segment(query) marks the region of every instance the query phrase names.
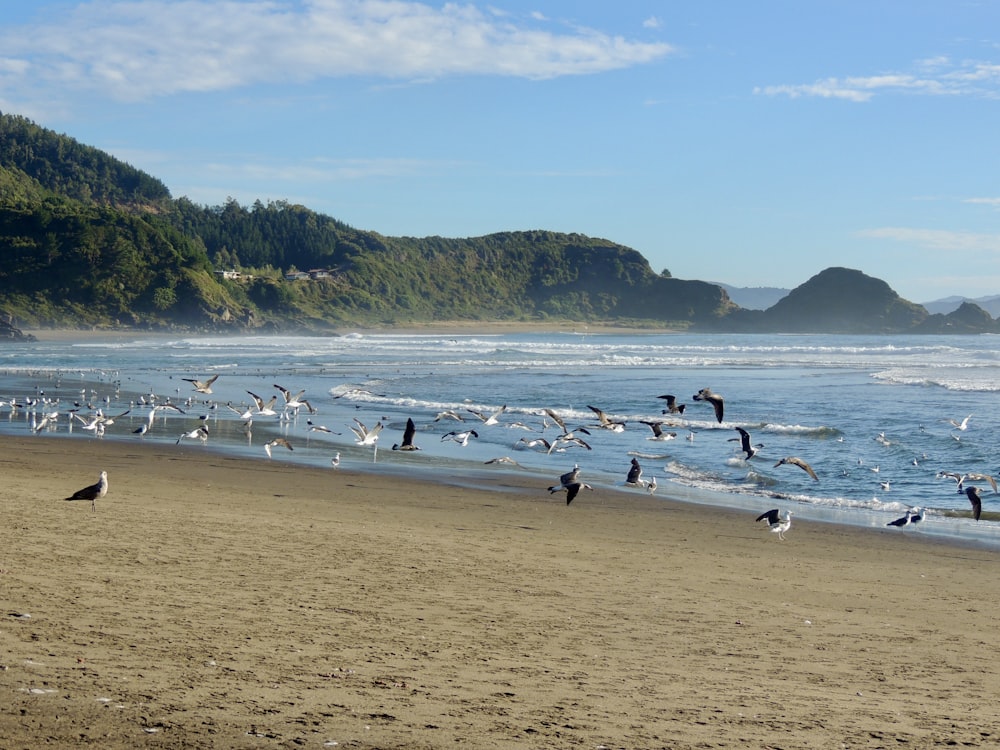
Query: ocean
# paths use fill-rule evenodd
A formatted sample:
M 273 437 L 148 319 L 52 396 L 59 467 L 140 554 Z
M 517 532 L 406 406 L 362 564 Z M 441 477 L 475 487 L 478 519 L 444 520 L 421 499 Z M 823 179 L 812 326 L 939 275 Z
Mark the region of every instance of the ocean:
M 1000 497 L 985 479 L 974 482 L 983 492 L 983 518 L 976 522 L 956 480 L 941 473 L 998 475 L 996 439 L 1000 410 L 1000 339 L 994 336 L 887 336 L 595 333 L 583 329 L 574 333 L 433 334 L 355 333 L 339 336 L 142 336 L 4 345 L 0 353 L 0 435 L 44 434 L 78 440 L 139 440 L 176 451 L 179 436 L 205 423 L 208 440 L 181 439 L 187 448 L 333 468 L 330 459 L 339 452 L 343 469 L 419 476 L 441 482 L 487 486 L 508 472 L 537 482 L 540 495 L 574 464 L 596 492 L 580 494 L 573 508 L 600 501 L 601 490 L 646 491 L 623 485 L 633 457 L 642 465 L 644 481 L 655 477 L 658 496 L 746 510 L 750 520 L 771 507 L 791 510 L 796 518 L 882 528 L 914 505 L 927 509 L 924 523 L 888 532 L 931 535 L 1000 547 Z M 589 446 L 528 447 L 527 442 L 542 437 L 551 443 L 560 431 L 543 410 L 550 409 Z M 248 431 L 240 415 L 252 402 L 251 392 L 267 400 L 277 395 L 279 416 L 256 416 Z M 278 386 L 303 394 L 313 409 L 281 414 Z M 355 444 L 354 422 L 385 425 L 375 448 Z M 100 437 L 69 413 L 87 414 L 119 416 Z M 710 404 L 691 397 L 706 386 L 725 399 L 724 421 L 719 423 Z M 417 452 L 394 451 L 409 418 L 415 422 Z M 149 403 L 169 401 L 185 411 L 159 410 L 145 436 L 133 432 L 148 421 Z M 739 451 L 737 426 L 748 431 L 759 453 L 747 461 Z M 797 456 L 814 467 L 818 482 L 794 465 L 774 465 L 785 456 Z M 625 425 L 621 432 L 600 427 L 592 406 Z M 216 374 L 212 394 L 198 394 L 184 378 L 205 380 Z M 446 437 L 450 431 L 472 429 L 479 434 L 464 446 Z M 682 414 L 662 414 L 667 393 L 686 406 Z M 294 450 L 276 446 L 268 459 L 263 445 L 274 437 L 286 437 Z M 657 441 L 647 422 L 656 421 L 675 438 Z M 494 425 L 473 414 L 493 415 L 505 407 Z M 45 412 L 59 415 L 35 433 Z

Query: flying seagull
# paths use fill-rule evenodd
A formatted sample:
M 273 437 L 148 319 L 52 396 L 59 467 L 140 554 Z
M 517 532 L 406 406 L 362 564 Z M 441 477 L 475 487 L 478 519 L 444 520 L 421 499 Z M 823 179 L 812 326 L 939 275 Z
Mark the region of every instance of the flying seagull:
M 442 441 L 450 439 L 458 443 L 463 447 L 468 445 L 469 440 L 471 437 L 478 438 L 479 436 L 475 430 L 467 430 L 463 431 L 452 431 L 443 435 L 441 439 Z
M 814 480 L 818 481 L 818 477 L 810 465 L 798 457 L 793 456 L 789 456 L 779 460 L 774 466 L 775 467 L 786 464 L 798 466 L 811 476 Z
M 379 437 L 379 434 L 383 428 L 383 424 L 380 421 L 369 430 L 359 419 L 355 418 L 353 420 L 357 425 L 349 427 L 357 438 L 355 442 L 359 445 L 375 445 Z
M 626 425 L 626 421 L 617 420 L 613 420 L 607 416 L 605 412 L 599 408 L 588 405 L 588 408 L 596 414 L 599 422 L 598 427 L 616 432 L 620 432 L 624 431 Z
M 671 394 L 665 394 L 657 397 L 665 400 L 666 405 L 662 412 L 664 414 L 683 414 L 686 404 L 678 404 L 675 396 Z
M 315 409 L 311 405 L 306 399 L 302 398 L 305 392 L 304 389 L 293 395 L 291 391 L 278 384 L 273 384 L 282 394 L 284 401 L 284 409 L 293 411 L 297 414 L 300 408 L 304 405 L 309 413 L 314 413 Z
M 203 424 L 195 429 L 180 435 L 175 443 L 178 444 L 184 439 L 199 439 L 204 443 L 206 442 L 209 436 L 209 431 Z
M 575 481 L 568 484 L 555 485 L 548 488 L 551 494 L 553 493 L 565 490 L 567 494 L 566 497 L 566 504 L 569 505 L 577 495 L 581 489 L 593 490 L 594 488 L 588 484 L 579 481 Z
M 406 426 L 401 444 L 394 444 L 391 450 L 410 451 L 415 451 L 421 449 L 413 443 L 416 428 L 412 418 L 408 418 Z
M 978 487 L 971 485 L 964 489 L 972 507 L 973 516 L 976 521 L 980 520 L 982 509 L 982 503 Z
M 90 500 L 92 503 L 92 510 L 96 511 L 96 500 L 105 496 L 108 489 L 108 484 L 107 471 L 101 471 L 98 482 L 94 484 L 79 490 L 69 497 L 65 498 L 66 501 L 85 500 Z
M 561 485 L 564 486 L 578 481 L 579 475 L 581 470 L 578 464 L 575 464 L 573 469 L 561 475 L 559 480 Z
M 664 432 L 662 428 L 664 423 L 659 421 L 648 421 L 640 420 L 641 423 L 649 426 L 653 433 L 653 437 L 647 438 L 649 440 L 667 441 L 676 438 L 677 434 L 676 432 Z
M 775 508 L 763 513 L 756 518 L 756 521 L 766 520 L 769 526 L 771 531 L 777 534 L 780 540 L 785 540 L 784 533 L 790 528 L 792 511 L 785 511 L 784 519 L 780 515 L 779 509 Z
M 746 454 L 745 458 L 748 459 L 752 458 L 757 454 L 759 449 L 763 447 L 763 444 L 751 445 L 751 437 L 749 432 L 740 427 L 734 427 L 740 433 L 741 450 Z
M 721 395 L 713 393 L 710 388 L 705 387 L 692 397 L 697 401 L 706 401 L 712 404 L 718 422 L 721 423 L 723 421 L 724 409 L 724 400 Z
M 191 378 L 182 378 L 182 380 L 191 383 L 195 392 L 205 394 L 209 394 L 213 393 L 211 386 L 216 381 L 220 374 L 216 374 L 203 382 L 199 380 Z
M 277 412 L 273 408 L 277 399 L 277 395 L 273 396 L 266 402 L 259 396 L 249 391 L 246 392 L 253 398 L 257 408 L 257 414 L 263 416 L 276 416 Z
M 488 415 L 472 409 L 467 409 L 465 410 L 477 417 L 486 425 L 494 425 L 499 423 L 499 418 L 506 410 L 508 406 L 504 405 L 492 413 Z
M 289 451 L 293 450 L 293 447 L 287 439 L 280 437 L 276 437 L 266 442 L 264 446 L 268 458 L 272 458 L 272 452 L 271 450 L 273 446 L 285 446 Z
M 963 419 L 959 422 L 953 419 L 949 419 L 948 422 L 960 431 L 967 431 L 969 421 L 973 415 L 970 414 Z

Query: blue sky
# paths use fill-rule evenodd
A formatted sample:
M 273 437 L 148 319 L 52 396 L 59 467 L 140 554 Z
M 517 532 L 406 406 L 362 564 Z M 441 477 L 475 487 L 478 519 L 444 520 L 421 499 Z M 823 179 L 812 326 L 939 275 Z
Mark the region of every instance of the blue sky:
M 828 266 L 848 266 L 884 280 L 904 297 L 920 303 L 955 294 L 974 297 L 1000 293 L 1000 3 L 995 0 L 760 0 L 617 0 L 501 0 L 449 3 L 396 0 L 75 0 L 41 0 L 0 6 L 0 107 L 111 153 L 163 180 L 173 194 L 202 204 L 286 200 L 387 235 L 464 237 L 510 230 L 547 229 L 601 237 L 635 248 L 660 272 L 742 286 L 795 287 Z

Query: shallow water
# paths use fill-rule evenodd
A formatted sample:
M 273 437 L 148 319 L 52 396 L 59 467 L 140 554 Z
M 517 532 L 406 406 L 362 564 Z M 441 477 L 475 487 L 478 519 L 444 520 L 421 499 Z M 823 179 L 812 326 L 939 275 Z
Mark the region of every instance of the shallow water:
M 0 433 L 28 434 L 45 411 L 60 411 L 58 421 L 44 433 L 76 439 L 99 439 L 67 412 L 129 413 L 107 429 L 103 439 L 138 440 L 175 447 L 179 435 L 206 419 L 210 436 L 205 448 L 266 459 L 262 445 L 274 436 L 286 436 L 295 449 L 274 448 L 274 459 L 326 466 L 339 450 L 343 465 L 362 470 L 419 473 L 440 481 L 475 482 L 510 471 L 538 481 L 540 491 L 577 462 L 582 468 L 581 478 L 598 488 L 622 485 L 632 457 L 638 457 L 646 479 L 656 476 L 659 494 L 757 511 L 780 505 L 801 517 L 881 527 L 913 505 L 929 509 L 924 527 L 904 531 L 1000 543 L 1000 497 L 983 481 L 984 520 L 971 521 L 969 499 L 938 471 L 998 473 L 993 437 L 1000 417 L 1000 350 L 996 336 L 968 337 L 525 333 L 489 335 L 351 335 L 336 337 L 142 337 L 121 341 L 44 342 L 0 348 L 0 398 L 22 402 L 38 397 L 55 403 L 28 408 L 0 407 Z M 266 399 L 278 394 L 275 384 L 304 393 L 316 413 L 255 418 L 248 436 L 237 413 L 249 407 L 252 392 Z M 585 426 L 590 450 L 577 446 L 550 453 L 525 447 L 518 438 L 555 438 L 559 431 L 542 414 L 551 408 L 571 427 Z M 170 399 L 187 413 L 159 412 L 149 433 L 141 438 L 131 432 L 147 421 L 146 401 Z M 350 429 L 356 417 L 369 426 L 384 422 L 377 450 L 356 445 Z M 725 397 L 725 419 L 718 424 L 709 405 L 691 396 L 706 386 Z M 735 426 L 744 427 L 763 448 L 748 462 L 740 454 Z M 408 417 L 416 423 L 418 452 L 394 452 Z M 628 424 L 622 433 L 599 429 L 591 405 Z M 643 421 L 666 420 L 677 438 L 658 442 Z M 816 468 L 818 483 L 795 466 L 774 464 L 787 455 L 797 455 Z M 219 373 L 211 395 L 196 394 L 183 378 L 205 379 Z M 671 393 L 687 406 L 682 415 L 663 415 L 661 395 Z M 444 437 L 448 431 L 473 428 L 480 435 L 464 447 Z M 496 425 L 483 424 L 471 411 L 490 413 L 507 406 Z M 466 421 L 434 417 L 445 409 L 459 413 Z M 309 420 L 335 432 L 310 432 Z M 483 462 L 510 456 L 518 465 Z M 952 426 L 969 415 L 966 431 Z

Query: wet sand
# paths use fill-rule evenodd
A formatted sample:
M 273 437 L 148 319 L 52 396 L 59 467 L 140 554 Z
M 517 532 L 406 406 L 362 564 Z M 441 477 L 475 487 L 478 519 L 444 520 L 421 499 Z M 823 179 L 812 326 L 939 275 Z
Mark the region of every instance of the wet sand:
M 191 445 L 166 448 L 110 441 L 4 437 L 0 587 L 0 747 L 369 748 L 791 748 L 997 746 L 1000 720 L 990 708 L 1000 680 L 993 649 L 1000 616 L 1000 554 L 923 539 L 918 531 L 870 530 L 796 521 L 782 543 L 747 514 L 597 487 L 566 506 L 563 496 L 532 486 L 483 491 L 368 474 L 224 457 Z M 101 468 L 109 472 L 110 491 L 96 506 L 62 499 L 96 479 Z

